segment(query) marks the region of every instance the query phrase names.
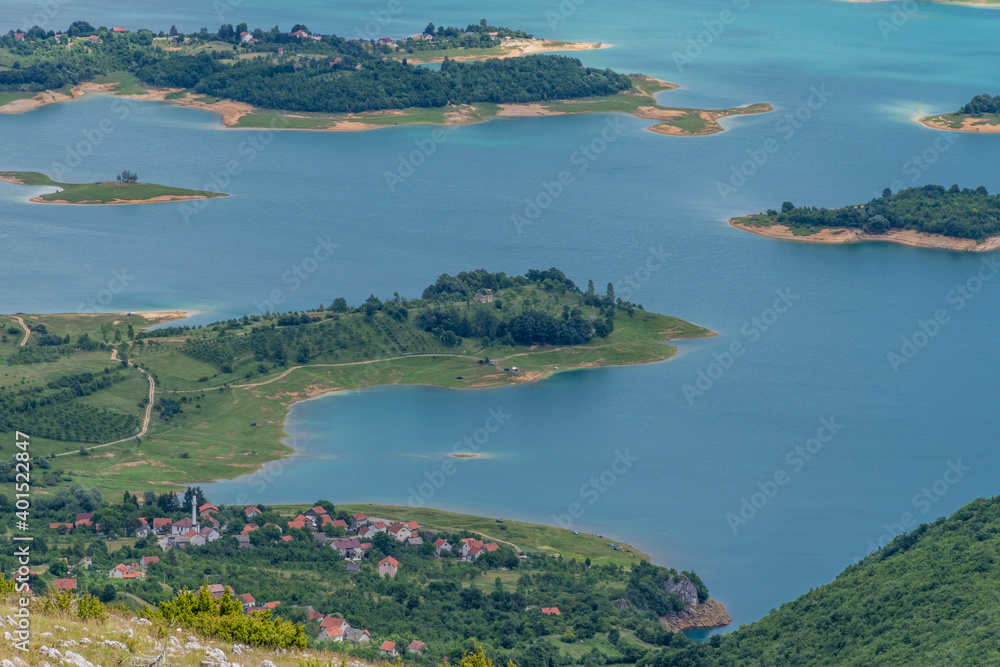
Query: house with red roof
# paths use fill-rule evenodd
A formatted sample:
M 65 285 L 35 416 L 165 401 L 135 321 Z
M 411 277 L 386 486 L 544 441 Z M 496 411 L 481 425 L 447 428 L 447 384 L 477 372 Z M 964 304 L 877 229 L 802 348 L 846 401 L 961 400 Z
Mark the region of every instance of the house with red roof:
M 403 524 L 397 522 L 388 527 L 387 532 L 395 539 L 400 542 L 404 542 L 410 538 L 413 534 L 410 528 Z
M 361 513 L 357 513 L 350 516 L 352 530 L 357 530 L 360 526 L 367 525 L 368 519 L 365 514 Z
M 114 26 L 116 27 L 112 27 L 112 32 L 122 34 L 126 32 L 126 28 L 119 26 Z
M 176 535 L 183 535 L 196 528 L 197 524 L 189 517 L 186 517 L 171 524 L 171 534 Z
M 346 558 L 361 558 L 364 554 L 364 547 L 357 538 L 350 538 L 348 539 L 336 539 L 331 543 L 331 547 L 337 550 Z
M 310 620 L 318 620 L 316 619 L 322 620 L 327 617 L 323 614 L 318 612 L 311 608 L 308 608 L 308 612 L 307 619 Z
M 235 598 L 240 603 L 243 608 L 244 613 L 246 613 L 248 609 L 256 605 L 256 601 L 254 597 L 249 593 L 245 593 L 240 595 Z
M 271 601 L 273 602 L 263 603 L 265 604 L 263 606 L 267 609 L 272 610 L 274 609 L 282 603 L 279 601 Z
M 152 521 L 152 525 L 154 534 L 161 535 L 171 533 L 172 519 L 168 518 L 154 518 Z
M 309 37 L 309 33 L 303 30 L 299 30 L 292 33 L 290 34 L 294 37 L 296 37 L 300 39 L 304 38 Z
M 448 542 L 442 538 L 438 538 L 433 544 L 435 549 L 436 555 L 441 557 L 442 551 L 452 551 L 452 548 L 449 542 Z
M 280 541 L 287 542 L 285 543 L 293 541 L 293 536 L 289 535 L 285 535 L 280 538 Z
M 56 579 L 54 582 L 54 586 L 56 590 L 76 590 L 77 584 L 77 580 L 74 578 L 63 578 L 61 579 Z
M 397 656 L 398 653 L 395 642 L 389 641 L 385 641 L 380 647 L 380 654 L 382 657 L 391 656 Z
M 124 564 L 120 564 L 109 570 L 109 578 L 122 579 L 137 579 L 142 577 L 142 574 L 131 567 Z
M 88 526 L 92 525 L 93 513 L 78 513 L 76 516 L 75 526 L 79 526 L 83 525 Z
M 387 576 L 391 578 L 395 578 L 398 566 L 398 561 L 390 556 L 388 556 L 378 563 L 378 573 L 380 577 L 384 578 Z
M 154 563 L 158 563 L 160 559 L 158 556 L 145 556 L 140 559 L 140 566 L 146 567 Z
M 219 508 L 213 504 L 209 503 L 205 503 L 199 507 L 198 511 L 200 515 L 204 516 L 219 511 Z
M 541 608 L 542 613 L 546 615 L 550 615 L 561 616 L 560 610 L 556 607 L 552 607 L 548 608 Z
M 15 31 L 14 36 L 16 40 L 21 40 L 23 41 L 25 37 L 25 33 L 21 32 L 16 32 Z
M 246 519 L 251 519 L 257 516 L 262 515 L 262 511 L 258 508 L 254 506 L 250 506 L 245 508 L 244 512 Z
M 49 526 L 50 529 L 57 530 L 61 527 L 65 527 L 68 532 L 74 528 L 74 523 L 70 522 L 57 522 L 55 523 L 50 523 Z
M 426 644 L 420 641 L 414 640 L 408 645 L 407 650 L 409 653 L 422 654 L 424 649 L 426 648 Z
M 243 535 L 247 535 L 258 528 L 257 524 L 253 523 L 246 523 L 240 534 Z

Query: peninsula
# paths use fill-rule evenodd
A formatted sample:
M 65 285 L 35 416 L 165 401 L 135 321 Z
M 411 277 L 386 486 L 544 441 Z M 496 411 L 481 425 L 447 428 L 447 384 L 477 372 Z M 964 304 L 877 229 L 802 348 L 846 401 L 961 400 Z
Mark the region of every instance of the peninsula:
M 952 113 L 942 114 L 921 118 L 919 122 L 934 129 L 961 132 L 988 133 L 1000 132 L 1000 95 L 994 96 L 987 94 L 982 94 L 976 96 L 960 110 Z
M 591 282 L 585 290 L 577 286 L 558 269 L 534 270 L 520 277 L 482 270 L 442 276 L 416 299 L 371 297 L 356 308 L 341 297 L 307 312 L 265 312 L 204 326 L 162 326 L 172 316 L 149 314 L 12 315 L 0 318 L 0 432 L 12 432 L 14 412 L 31 396 L 41 407 L 16 413 L 16 428 L 31 433 L 34 454 L 54 462 L 37 491 L 40 495 L 66 483 L 56 469 L 72 470 L 105 493 L 142 488 L 154 480 L 164 488 L 252 473 L 265 463 L 293 453 L 282 441 L 287 408 L 294 402 L 334 391 L 387 384 L 427 384 L 462 389 L 534 382 L 553 374 L 576 369 L 656 362 L 670 358 L 677 350 L 663 341 L 712 335 L 714 332 L 616 298 L 612 285 L 597 294 Z
M 221 193 L 172 187 L 123 179 L 120 173 L 118 181 L 82 184 L 57 182 L 48 176 L 38 172 L 4 171 L 0 173 L 0 181 L 21 185 L 38 186 L 49 186 L 59 188 L 57 192 L 32 197 L 30 201 L 38 203 L 96 205 L 143 204 L 223 197 L 228 195 Z
M 60 34 L 38 28 L 0 36 L 0 113 L 16 113 L 98 92 L 139 100 L 163 101 L 218 113 L 227 127 L 348 131 L 419 123 L 445 125 L 465 124 L 512 116 L 550 116 L 589 112 L 624 113 L 659 122 L 648 128 L 658 133 L 693 136 L 723 131 L 717 121 L 722 117 L 772 111 L 767 103 L 713 110 L 661 106 L 653 96 L 677 86 L 640 74 L 626 76 L 610 70 L 584 66 L 578 59 L 550 53 L 605 48 L 603 44 L 542 40 L 524 32 L 482 22 L 462 28 L 426 26 L 424 33 L 403 39 L 354 39 L 310 33 L 306 26 L 296 24 L 291 31 L 250 29 L 244 24 L 190 34 L 98 28 L 79 20 Z M 441 63 L 436 70 L 424 65 Z
M 902 190 L 895 194 L 886 189 L 881 196 L 867 203 L 835 209 L 796 207 L 788 201 L 783 204 L 780 212 L 772 209 L 764 213 L 734 218 L 729 223 L 746 231 L 773 238 L 820 243 L 838 244 L 871 241 L 884 241 L 919 247 L 976 252 L 992 251 L 1000 248 L 1000 197 L 991 196 L 982 185 L 974 190 L 930 185 Z

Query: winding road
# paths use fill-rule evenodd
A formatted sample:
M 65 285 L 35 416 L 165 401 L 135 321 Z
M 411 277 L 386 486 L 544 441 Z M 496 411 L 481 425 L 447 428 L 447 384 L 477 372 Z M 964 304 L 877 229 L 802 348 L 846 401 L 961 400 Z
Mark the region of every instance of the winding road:
M 145 375 L 149 383 L 149 387 L 148 402 L 141 431 L 135 435 L 108 443 L 100 444 L 85 448 L 88 451 L 122 443 L 145 435 L 148 431 L 155 395 L 155 382 L 151 375 L 143 369 L 129 361 L 129 365 L 133 366 L 143 374 Z M 111 360 L 118 361 L 118 353 L 116 349 L 112 349 Z M 76 452 L 63 452 L 54 456 L 66 456 Z
M 31 335 L 31 330 L 20 316 L 12 316 L 13 319 L 16 320 L 25 331 L 25 334 L 23 338 L 20 343 L 20 346 L 25 346 Z

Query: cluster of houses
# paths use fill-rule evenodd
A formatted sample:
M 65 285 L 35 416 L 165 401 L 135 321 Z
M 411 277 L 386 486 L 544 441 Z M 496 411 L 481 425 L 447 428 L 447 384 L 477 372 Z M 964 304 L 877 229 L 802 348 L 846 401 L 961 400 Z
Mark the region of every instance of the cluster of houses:
M 113 579 L 141 579 L 145 574 L 146 569 L 150 564 L 159 562 L 159 556 L 143 556 L 138 563 L 125 564 L 121 563 L 110 570 L 108 576 Z

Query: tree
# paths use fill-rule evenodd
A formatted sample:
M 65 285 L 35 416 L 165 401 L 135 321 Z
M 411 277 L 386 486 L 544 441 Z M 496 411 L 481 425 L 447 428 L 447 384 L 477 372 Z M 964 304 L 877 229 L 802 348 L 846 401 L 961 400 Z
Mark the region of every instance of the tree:
M 290 32 L 293 33 L 300 31 L 300 30 L 308 33 L 310 32 L 306 25 L 302 24 L 295 24 Z
M 794 210 L 795 207 L 793 203 L 788 201 L 784 201 L 781 206 L 781 211 L 784 213 Z
M 119 328 L 115 328 L 114 341 L 116 343 L 118 343 L 122 341 L 122 336 L 121 331 Z
M 615 303 L 615 294 L 613 284 L 609 282 L 607 286 L 607 298 L 612 304 Z
M 178 31 L 175 25 L 171 25 L 169 32 L 170 37 L 171 36 L 176 36 L 178 35 Z
M 132 172 L 128 170 L 124 170 L 117 175 L 116 180 L 123 183 L 132 183 L 137 182 L 138 176 L 136 172 Z
M 129 323 L 127 329 L 127 334 L 130 341 L 134 341 L 135 337 L 135 334 L 134 329 L 132 323 Z
M 155 505 L 157 501 L 156 493 L 150 490 L 146 490 L 143 495 L 144 505 L 149 506 Z
M 117 590 L 113 584 L 109 583 L 102 588 L 99 598 L 102 603 L 110 603 L 117 597 Z
M 432 35 L 436 33 L 436 28 L 433 22 L 429 22 L 425 28 L 422 34 Z

